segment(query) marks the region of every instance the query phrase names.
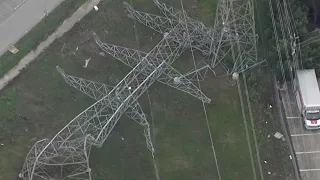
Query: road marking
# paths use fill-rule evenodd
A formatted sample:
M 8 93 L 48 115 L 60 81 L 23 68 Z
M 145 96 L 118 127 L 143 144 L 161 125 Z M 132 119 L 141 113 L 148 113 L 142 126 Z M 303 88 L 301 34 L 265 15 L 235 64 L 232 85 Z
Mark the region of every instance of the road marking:
M 296 117 L 285 117 L 288 119 L 298 119 L 302 118 L 298 116 Z
M 316 135 L 320 135 L 320 131 L 319 133 L 315 133 L 305 134 L 291 134 L 291 137 L 295 137 L 304 136 L 309 136 Z
M 296 152 L 296 155 L 305 154 L 311 154 L 320 153 L 320 151 L 310 151 L 308 152 Z
M 315 171 L 320 171 L 320 169 L 300 169 L 300 172 L 304 172 Z

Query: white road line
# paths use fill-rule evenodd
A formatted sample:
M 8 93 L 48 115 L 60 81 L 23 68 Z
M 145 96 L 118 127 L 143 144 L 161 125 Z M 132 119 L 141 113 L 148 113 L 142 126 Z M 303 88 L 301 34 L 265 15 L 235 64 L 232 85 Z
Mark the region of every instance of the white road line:
M 299 116 L 295 117 L 285 117 L 288 119 L 300 119 L 302 117 L 297 117 Z
M 315 133 L 305 134 L 291 134 L 291 137 L 295 137 L 304 136 L 309 136 L 316 135 L 320 135 L 320 131 L 319 133 Z
M 320 153 L 320 151 L 309 151 L 307 152 L 296 152 L 296 155 L 305 154 L 311 154 Z
M 320 169 L 300 169 L 300 172 L 305 172 L 316 171 L 320 171 Z

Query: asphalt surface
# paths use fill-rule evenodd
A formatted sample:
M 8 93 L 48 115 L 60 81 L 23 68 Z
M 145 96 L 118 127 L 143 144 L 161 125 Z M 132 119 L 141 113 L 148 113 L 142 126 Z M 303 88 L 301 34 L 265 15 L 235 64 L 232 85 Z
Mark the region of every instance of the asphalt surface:
M 0 0 L 0 55 L 7 51 L 9 47 L 15 44 L 19 39 L 25 35 L 25 33 L 34 27 L 42 18 L 63 1 L 64 0 Z
M 285 110 L 288 127 L 294 149 L 298 163 L 299 169 L 301 176 L 301 180 L 320 180 L 320 130 L 308 130 L 304 127 L 302 119 L 301 119 L 293 92 L 291 84 L 288 84 L 288 88 L 284 88 L 280 91 Z
M 26 1 L 24 0 L 0 0 L 0 23 L 4 21 L 17 9 Z

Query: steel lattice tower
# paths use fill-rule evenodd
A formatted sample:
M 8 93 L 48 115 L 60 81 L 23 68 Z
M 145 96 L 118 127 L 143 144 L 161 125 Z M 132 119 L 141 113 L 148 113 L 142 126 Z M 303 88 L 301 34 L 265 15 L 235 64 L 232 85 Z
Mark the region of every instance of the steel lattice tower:
M 222 27 L 218 34 L 215 36 L 218 43 L 213 44 L 210 51 L 214 51 L 216 52 L 212 59 L 212 66 L 219 62 L 227 61 L 226 64 L 231 63 L 230 60 L 233 60 L 233 67 L 228 66 L 232 72 L 242 72 L 246 70 L 250 69 L 266 61 L 258 61 L 257 56 L 257 35 L 255 32 L 255 24 L 253 3 L 252 0 L 220 0 L 216 12 L 215 28 Z
M 124 3 L 130 17 L 162 34 L 164 38 L 149 52 L 144 52 L 102 42 L 95 33 L 93 36 L 96 43 L 103 51 L 133 69 L 117 84 L 113 86 L 95 82 L 66 74 L 61 68 L 57 67 L 59 73 L 68 84 L 97 101 L 78 115 L 51 139 L 44 139 L 36 142 L 27 155 L 23 168 L 19 176 L 25 180 L 36 180 L 41 179 L 50 180 L 57 179 L 62 180 L 82 179 L 91 180 L 91 170 L 89 164 L 90 150 L 92 146 L 101 147 L 122 115 L 125 115 L 143 126 L 147 147 L 153 156 L 155 151 L 151 140 L 150 129 L 146 116 L 137 100 L 156 80 L 161 83 L 182 91 L 206 103 L 210 103 L 210 99 L 196 86 L 192 82 L 197 77 L 204 78 L 207 70 L 220 64 L 225 66 L 230 51 L 238 53 L 236 61 L 232 63 L 231 70 L 227 73 L 236 72 L 241 72 L 257 64 L 257 60 L 253 53 L 255 49 L 255 39 L 252 4 L 249 0 L 240 2 L 249 2 L 239 6 L 237 0 L 230 1 L 221 0 L 218 6 L 216 20 L 214 28 L 207 27 L 201 22 L 185 16 L 184 12 L 174 10 L 157 0 L 153 0 L 165 17 L 159 16 L 134 10 L 129 4 Z M 205 64 L 192 70 L 186 74 L 182 74 L 170 65 L 188 48 L 193 48 L 201 52 L 207 59 L 211 66 Z M 236 43 L 241 49 L 233 49 Z
M 242 72 L 252 68 L 265 62 L 265 60 L 258 60 L 256 52 L 257 44 L 255 29 L 253 1 L 251 0 L 220 0 L 217 6 L 214 28 L 207 27 L 201 22 L 188 17 L 185 18 L 189 28 L 193 30 L 195 41 L 191 43 L 192 48 L 199 50 L 208 59 L 208 63 L 213 68 L 219 65 L 223 67 L 227 70 L 227 74 L 231 74 L 234 72 Z M 157 0 L 153 0 L 165 17 L 155 15 L 134 10 L 129 4 L 125 3 L 125 7 L 129 14 L 129 17 L 158 32 L 165 33 L 173 27 L 183 15 L 182 11 L 178 11 L 171 7 L 169 7 Z M 179 38 L 174 40 L 179 44 Z M 234 51 L 234 56 L 233 58 L 232 51 Z
M 127 64 L 133 68 L 115 87 L 111 88 L 107 85 L 67 75 L 59 67 L 58 70 L 67 83 L 83 92 L 98 101 L 77 116 L 50 140 L 46 139 L 37 142 L 32 148 L 27 157 L 22 171 L 19 176 L 26 179 L 91 179 L 91 170 L 89 166 L 89 155 L 91 146 L 101 147 L 123 113 L 145 127 L 145 134 L 148 147 L 153 154 L 154 151 L 150 136 L 149 124 L 146 120 L 145 116 L 137 100 L 153 82 L 157 80 L 161 82 L 186 92 L 200 99 L 204 102 L 208 103 L 211 101 L 205 95 L 184 76 L 170 66 L 190 44 L 185 37 L 186 31 L 186 20 L 180 19 L 178 23 L 169 32 L 164 34 L 164 38 L 148 53 L 141 52 L 114 46 L 112 47 L 102 42 L 95 36 L 97 44 L 105 51 L 117 58 L 120 56 L 119 60 L 125 58 Z M 187 32 L 193 34 L 193 32 Z

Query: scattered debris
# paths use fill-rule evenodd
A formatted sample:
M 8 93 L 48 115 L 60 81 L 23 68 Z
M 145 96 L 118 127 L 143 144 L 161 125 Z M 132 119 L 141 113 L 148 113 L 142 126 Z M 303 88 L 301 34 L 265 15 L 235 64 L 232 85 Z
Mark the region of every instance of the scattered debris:
M 64 43 L 60 51 L 62 53 L 64 49 L 66 46 L 66 44 Z
M 82 67 L 86 68 L 88 66 L 89 62 L 91 59 L 91 57 L 85 60 L 85 65 Z
M 275 138 L 280 139 L 283 141 L 285 141 L 285 139 L 283 135 L 284 134 L 279 133 L 281 132 L 276 132 L 274 135 Z
M 12 46 L 8 49 L 12 54 L 15 54 L 20 51 L 14 46 Z
M 105 52 L 99 52 L 99 55 L 103 57 L 105 57 L 106 53 L 105 55 Z

